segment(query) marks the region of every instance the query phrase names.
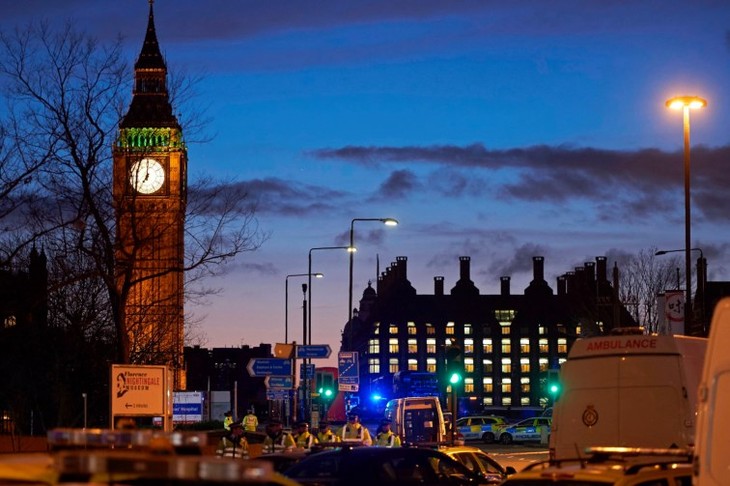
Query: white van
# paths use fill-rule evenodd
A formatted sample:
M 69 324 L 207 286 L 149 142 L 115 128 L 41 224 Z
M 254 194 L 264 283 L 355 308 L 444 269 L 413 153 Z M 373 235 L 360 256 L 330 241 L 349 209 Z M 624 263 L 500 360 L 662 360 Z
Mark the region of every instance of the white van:
M 695 446 L 694 470 L 693 485 L 698 486 L 709 486 L 730 485 L 730 352 L 727 347 L 730 342 L 730 298 L 724 298 L 717 304 L 712 319 L 707 352 L 698 393 L 698 407 L 697 432 Z
M 661 448 L 679 447 L 684 448 L 693 445 L 695 430 L 696 396 L 707 343 L 707 339 L 682 336 L 664 336 L 637 334 L 628 334 L 577 339 L 560 371 L 561 395 L 554 406 L 549 455 L 557 460 L 583 456 L 586 447 L 615 446 Z
M 400 436 L 402 443 L 419 444 L 430 443 L 428 444 L 442 443 L 446 441 L 446 430 L 444 417 L 438 397 L 408 397 L 390 400 L 386 405 L 385 416 L 391 423 L 391 431 Z

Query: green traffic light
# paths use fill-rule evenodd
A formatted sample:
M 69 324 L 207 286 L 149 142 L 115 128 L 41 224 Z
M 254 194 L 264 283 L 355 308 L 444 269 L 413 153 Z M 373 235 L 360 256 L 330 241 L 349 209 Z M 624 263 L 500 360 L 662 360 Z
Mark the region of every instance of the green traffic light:
M 331 397 L 333 395 L 333 391 L 331 389 L 327 389 L 326 391 L 325 389 L 324 395 L 327 397 Z
M 449 382 L 452 384 L 456 384 L 460 382 L 461 380 L 461 375 L 457 373 L 452 373 L 449 379 Z
M 559 389 L 558 385 L 553 384 L 553 385 L 550 386 L 550 391 L 552 394 L 556 394 L 557 393 Z

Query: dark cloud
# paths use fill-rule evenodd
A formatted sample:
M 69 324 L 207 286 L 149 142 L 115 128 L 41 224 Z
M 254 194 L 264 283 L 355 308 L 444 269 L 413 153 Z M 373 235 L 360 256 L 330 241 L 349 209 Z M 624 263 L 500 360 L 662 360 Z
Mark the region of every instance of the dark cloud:
M 238 183 L 247 193 L 251 199 L 257 202 L 257 212 L 264 214 L 277 214 L 287 216 L 311 215 L 333 210 L 338 207 L 338 203 L 347 195 L 343 192 L 322 186 L 316 186 L 294 181 L 288 181 L 277 178 L 265 178 L 263 179 L 253 179 Z
M 479 143 L 465 146 L 387 147 L 364 147 L 348 146 L 338 149 L 322 149 L 310 153 L 316 157 L 328 160 L 339 160 L 373 168 L 379 168 L 393 164 L 408 165 L 409 169 L 394 171 L 388 183 L 392 183 L 408 175 L 406 188 L 417 187 L 418 183 L 413 176 L 413 168 L 424 165 L 452 169 L 451 178 L 432 188 L 451 195 L 473 191 L 477 184 L 469 184 L 474 170 L 484 171 L 482 180 L 509 168 L 515 176 L 512 181 L 504 183 L 496 189 L 498 197 L 533 202 L 546 202 L 560 204 L 577 199 L 603 205 L 606 210 L 599 218 L 611 219 L 627 217 L 638 218 L 673 208 L 676 204 L 676 195 L 683 185 L 682 153 L 647 149 L 625 151 L 565 146 L 536 146 L 503 150 L 490 150 Z M 712 148 L 699 146 L 692 149 L 692 187 L 693 201 L 699 214 L 711 221 L 725 221 L 730 208 L 730 194 L 726 189 L 730 184 L 730 171 L 726 170 L 730 157 L 730 146 Z M 469 177 L 459 173 L 458 169 L 470 169 Z
M 420 187 L 417 176 L 411 170 L 397 170 L 392 172 L 388 178 L 382 183 L 374 197 L 376 199 L 386 198 L 391 199 L 404 199 Z
M 499 261 L 494 261 L 490 266 L 488 271 L 490 275 L 509 276 L 533 271 L 533 257 L 538 256 L 544 256 L 547 252 L 546 248 L 542 245 L 531 243 L 525 243 L 517 247 L 509 260 Z

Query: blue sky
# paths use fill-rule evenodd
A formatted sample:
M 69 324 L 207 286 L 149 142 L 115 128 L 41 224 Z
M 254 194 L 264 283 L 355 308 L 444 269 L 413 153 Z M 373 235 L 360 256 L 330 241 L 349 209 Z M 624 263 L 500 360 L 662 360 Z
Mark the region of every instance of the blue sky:
M 436 0 L 316 1 L 157 0 L 154 6 L 158 38 L 170 70 L 201 74 L 199 105 L 208 108 L 210 143 L 189 145 L 189 167 L 192 178 L 204 173 L 245 185 L 258 205 L 258 224 L 271 235 L 260 250 L 241 255 L 225 276 L 209 283 L 223 290 L 206 305 L 187 309 L 198 318 L 211 346 L 283 342 L 285 275 L 307 272 L 309 248 L 346 245 L 352 218 L 395 217 L 402 223 L 391 230 L 369 222 L 356 222 L 355 296 L 398 256 L 408 256 L 408 278 L 419 293 L 433 293 L 433 276 L 444 276 L 447 291 L 457 282 L 460 255 L 470 255 L 473 281 L 486 294 L 498 292 L 500 276 L 512 276 L 512 293 L 521 293 L 532 277 L 532 256 L 544 255 L 546 279 L 554 289 L 556 277 L 603 254 L 610 262 L 651 247 L 674 249 L 684 248 L 681 114 L 664 108 L 665 99 L 677 95 L 702 95 L 709 107 L 692 113 L 692 245 L 704 249 L 711 280 L 729 280 L 730 142 L 730 3 L 723 0 L 584 0 L 448 1 Z M 131 65 L 141 47 L 147 20 L 147 1 L 27 0 L 4 7 L 3 28 L 45 18 L 57 23 L 67 18 L 103 41 L 123 36 Z M 336 346 L 347 316 L 347 254 L 343 251 L 314 251 L 312 269 L 326 274 L 313 288 L 313 342 Z M 301 341 L 301 279 L 289 279 L 289 333 Z

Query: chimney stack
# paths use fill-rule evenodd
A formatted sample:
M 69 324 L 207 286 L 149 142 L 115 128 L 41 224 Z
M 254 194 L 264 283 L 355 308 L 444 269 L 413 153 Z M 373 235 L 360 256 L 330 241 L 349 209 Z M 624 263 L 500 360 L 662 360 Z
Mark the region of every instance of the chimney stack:
M 434 294 L 437 296 L 443 296 L 444 294 L 444 277 L 442 276 L 438 276 L 434 277 Z
M 460 264 L 460 280 L 466 281 L 470 281 L 470 256 L 459 256 Z
M 544 257 L 540 256 L 533 257 L 534 279 L 535 281 L 539 281 L 544 280 Z
M 597 279 L 599 282 L 603 282 L 607 280 L 607 260 L 605 256 L 596 257 Z
M 509 296 L 510 294 L 510 282 L 511 278 L 508 276 L 502 276 L 501 278 L 500 276 L 501 288 L 501 295 L 504 296 Z

